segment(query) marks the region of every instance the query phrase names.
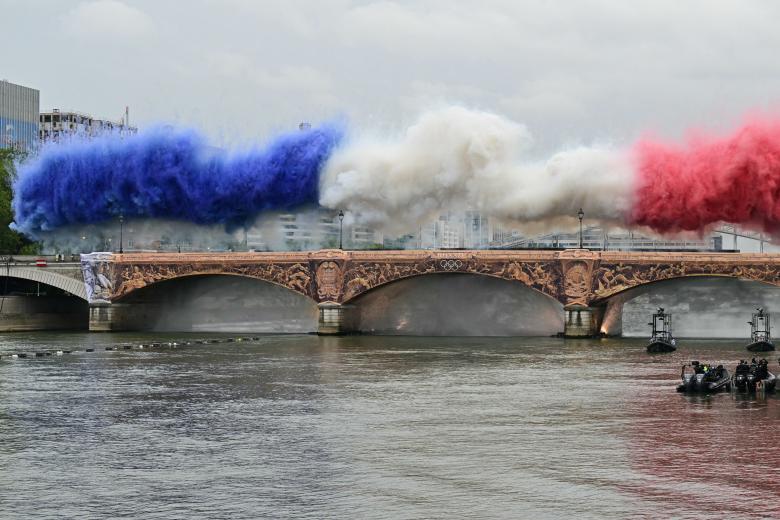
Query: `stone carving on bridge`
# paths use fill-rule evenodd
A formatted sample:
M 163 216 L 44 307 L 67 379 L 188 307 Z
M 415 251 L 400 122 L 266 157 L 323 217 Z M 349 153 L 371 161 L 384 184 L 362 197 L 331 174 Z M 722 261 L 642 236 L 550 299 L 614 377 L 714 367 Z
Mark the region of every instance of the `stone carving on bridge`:
M 598 299 L 602 299 L 627 289 L 651 282 L 691 276 L 723 276 L 756 281 L 780 285 L 780 266 L 773 264 L 738 264 L 695 262 L 686 262 L 643 264 L 627 265 L 621 262 L 616 264 L 612 263 L 600 265 L 593 279 L 593 295 Z
M 337 301 L 341 293 L 341 288 L 343 281 L 341 269 L 335 261 L 323 261 L 318 267 L 316 272 L 317 288 L 317 295 L 320 301 Z
M 558 299 L 560 291 L 560 270 L 556 262 L 484 261 L 475 255 L 470 258 L 435 258 L 429 257 L 419 262 L 393 263 L 381 262 L 351 264 L 344 273 L 344 301 L 349 300 L 373 288 L 399 279 L 432 273 L 464 273 L 481 274 L 520 282 Z
M 509 280 L 514 280 L 519 281 L 532 288 L 549 295 L 557 299 L 560 292 L 560 270 L 557 264 L 550 262 L 534 262 L 528 263 L 515 261 L 512 261 L 500 264 L 495 264 L 493 268 L 489 271 L 481 271 L 485 274 L 496 276 Z
M 564 293 L 566 297 L 566 305 L 587 305 L 587 300 L 590 290 L 590 285 L 591 268 L 588 262 L 580 261 L 571 262 L 566 270 L 564 282 Z
M 374 287 L 399 279 L 434 272 L 436 271 L 436 264 L 432 259 L 428 258 L 420 262 L 398 263 L 377 263 L 360 263 L 351 265 L 344 275 L 344 300 L 348 300 Z
M 307 264 L 300 263 L 286 264 L 271 263 L 265 264 L 213 264 L 196 262 L 181 264 L 133 264 L 121 265 L 117 270 L 114 284 L 115 290 L 111 295 L 112 299 L 120 298 L 136 290 L 161 281 L 192 275 L 221 274 L 239 275 L 271 282 L 288 288 L 307 296 L 311 296 L 311 285 L 312 279 L 310 270 Z
M 585 251 L 581 250 L 556 252 L 546 251 L 387 251 L 383 252 L 326 250 L 321 252 L 214 254 L 125 254 L 95 253 L 82 256 L 82 271 L 87 295 L 91 303 L 108 303 L 157 282 L 192 275 L 224 274 L 245 276 L 281 285 L 319 302 L 344 303 L 375 287 L 404 278 L 436 273 L 470 273 L 517 281 L 556 299 L 565 305 L 599 305 L 616 293 L 650 282 L 690 276 L 725 276 L 780 285 L 780 255 L 708 253 L 631 253 Z
M 110 261 L 113 256 L 109 253 L 92 253 L 81 255 L 81 266 L 87 298 L 90 303 L 108 303 L 111 298 L 114 286 L 114 264 Z

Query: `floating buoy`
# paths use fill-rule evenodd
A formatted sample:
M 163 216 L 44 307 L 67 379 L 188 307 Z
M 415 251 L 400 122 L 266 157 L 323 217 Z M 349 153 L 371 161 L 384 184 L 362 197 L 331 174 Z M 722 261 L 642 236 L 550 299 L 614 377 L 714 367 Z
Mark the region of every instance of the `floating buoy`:
M 58 350 L 54 353 L 57 355 L 63 355 L 63 351 L 62 350 Z
M 113 351 L 114 349 L 114 347 L 108 346 L 110 347 L 105 347 L 105 350 L 108 351 Z
M 252 337 L 252 340 L 255 341 L 259 340 L 261 338 L 257 337 Z
M 62 352 L 65 354 L 71 354 L 72 352 L 72 350 L 63 350 Z
M 35 357 L 44 357 L 45 354 L 42 352 L 36 352 L 35 355 Z
M 17 354 L 18 358 L 26 358 L 29 356 L 25 353 L 21 353 Z
M 123 349 L 128 350 L 132 349 L 132 345 L 124 345 Z
M 140 349 L 142 349 L 146 346 L 142 344 L 138 345 L 139 350 Z
M 84 350 L 87 352 L 94 352 L 94 348 L 88 348 Z
M 19 357 L 18 354 L 12 354 L 10 357 L 14 359 Z

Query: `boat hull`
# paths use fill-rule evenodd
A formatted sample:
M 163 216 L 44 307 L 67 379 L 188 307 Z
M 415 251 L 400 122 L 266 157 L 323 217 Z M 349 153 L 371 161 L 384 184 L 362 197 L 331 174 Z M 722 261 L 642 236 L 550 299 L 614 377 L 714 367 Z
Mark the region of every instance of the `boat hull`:
M 662 341 L 653 341 L 647 345 L 647 353 L 667 353 L 676 351 L 676 346 L 668 342 Z
M 757 352 L 774 351 L 775 347 L 772 342 L 764 341 L 758 341 L 751 343 L 746 346 L 747 350 L 753 352 Z

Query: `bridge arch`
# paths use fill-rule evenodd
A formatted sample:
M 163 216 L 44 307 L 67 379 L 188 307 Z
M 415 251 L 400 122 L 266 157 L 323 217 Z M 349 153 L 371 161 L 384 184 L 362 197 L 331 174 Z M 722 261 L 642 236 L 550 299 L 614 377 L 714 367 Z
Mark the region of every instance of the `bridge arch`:
M 347 303 L 364 294 L 378 288 L 404 280 L 423 277 L 430 275 L 473 275 L 484 278 L 518 283 L 555 300 L 560 300 L 560 267 L 554 262 L 530 262 L 519 260 L 507 260 L 488 262 L 481 261 L 475 257 L 456 258 L 427 258 L 415 263 L 387 262 L 358 263 L 349 266 L 344 274 L 341 302 Z
M 656 279 L 645 281 L 632 285 L 623 286 L 614 292 L 610 292 L 608 296 L 601 297 L 597 297 L 592 300 L 592 305 L 602 305 L 614 299 L 618 299 L 625 298 L 627 295 L 639 290 L 651 290 L 653 286 L 667 282 L 679 281 L 697 279 L 725 279 L 738 280 L 746 282 L 753 282 L 768 286 L 780 288 L 780 280 L 758 278 L 738 275 L 717 273 L 695 273 Z
M 617 292 L 603 301 L 604 315 L 601 332 L 611 335 L 616 334 L 645 337 L 648 333 L 647 321 L 651 313 L 660 306 L 673 315 L 675 334 L 680 337 L 746 337 L 749 333 L 745 323 L 757 307 L 765 307 L 771 310 L 780 310 L 780 286 L 772 281 L 718 274 L 671 277 L 642 284 Z
M 87 295 L 83 281 L 43 268 L 37 268 L 17 266 L 11 266 L 6 269 L 0 269 L 0 276 L 6 276 L 45 284 L 65 291 L 83 300 L 88 301 Z
M 189 279 L 197 279 L 222 277 L 227 278 L 242 279 L 249 281 L 261 282 L 281 288 L 301 295 L 310 298 L 308 293 L 275 281 L 260 277 L 228 272 L 192 272 L 158 280 L 138 286 L 126 287 L 111 300 L 116 303 L 125 303 L 140 297 L 151 290 L 156 290 L 161 286 L 169 285 L 178 282 L 186 281 Z
M 350 329 L 357 332 L 396 335 L 500 336 L 548 336 L 563 331 L 563 306 L 558 300 L 539 290 L 518 281 L 480 273 L 458 272 L 433 272 L 404 277 L 375 286 L 349 299 Z
M 167 281 L 191 277 L 216 275 L 238 277 L 266 282 L 298 293 L 313 299 L 311 290 L 312 278 L 308 263 L 298 262 L 289 264 L 215 264 L 195 263 L 173 264 L 127 264 L 107 269 L 116 269 L 106 277 L 111 287 L 102 288 L 111 301 L 119 302 L 129 295 L 139 290 Z
M 228 273 L 192 273 L 185 275 L 158 281 L 133 290 L 114 300 L 111 306 L 124 315 L 124 327 L 133 330 L 239 332 L 282 333 L 307 333 L 317 331 L 317 305 L 310 297 L 283 285 L 254 277 Z

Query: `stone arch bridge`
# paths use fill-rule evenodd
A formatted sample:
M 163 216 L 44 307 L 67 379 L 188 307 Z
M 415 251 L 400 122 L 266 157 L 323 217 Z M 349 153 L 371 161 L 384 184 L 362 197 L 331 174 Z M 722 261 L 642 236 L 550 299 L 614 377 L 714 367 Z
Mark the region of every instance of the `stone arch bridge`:
M 319 306 L 319 333 L 336 334 L 350 331 L 350 303 L 366 292 L 401 279 L 443 273 L 461 273 L 488 276 L 523 284 L 560 302 L 565 311 L 565 335 L 572 337 L 585 337 L 600 333 L 618 333 L 624 293 L 635 287 L 668 279 L 698 276 L 723 276 L 780 285 L 780 254 L 657 252 L 606 252 L 583 250 L 548 251 L 544 250 L 449 250 L 355 251 L 322 250 L 303 252 L 259 253 L 93 253 L 82 256 L 81 261 L 86 297 L 90 304 L 90 330 L 118 330 L 124 328 L 133 307 L 130 296 L 158 283 L 183 277 L 203 275 L 227 275 L 249 277 L 285 287 L 309 298 Z M 602 331 L 602 324 L 608 321 L 616 328 Z

